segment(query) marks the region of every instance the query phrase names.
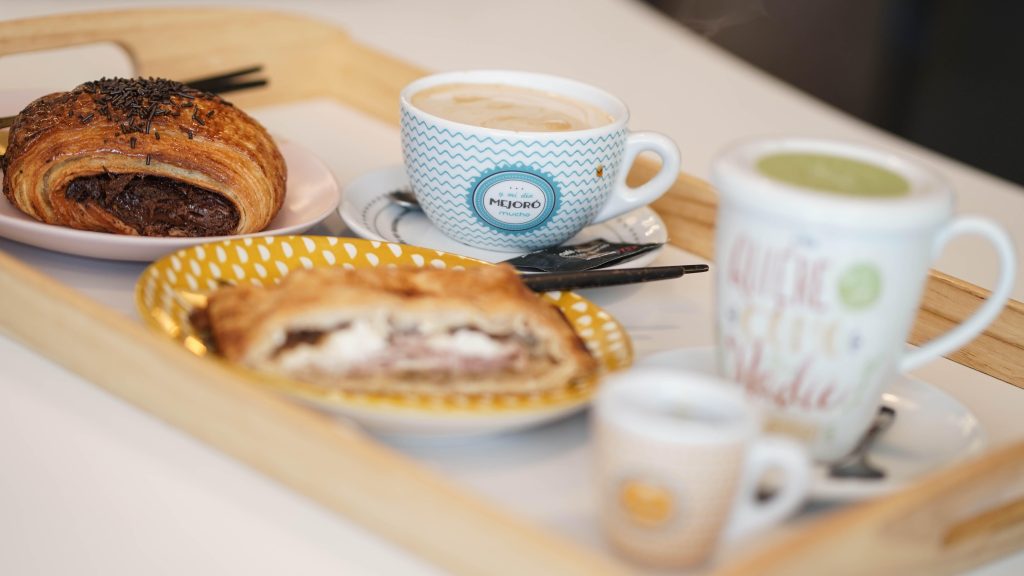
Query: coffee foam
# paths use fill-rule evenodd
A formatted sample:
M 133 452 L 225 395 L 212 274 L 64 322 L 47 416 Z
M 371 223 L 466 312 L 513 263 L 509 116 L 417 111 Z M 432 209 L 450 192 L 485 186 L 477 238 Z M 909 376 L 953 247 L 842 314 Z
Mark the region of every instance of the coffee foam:
M 501 84 L 478 84 L 463 83 L 440 85 L 420 91 L 411 97 L 411 105 L 425 112 L 457 123 L 502 130 L 540 132 L 558 132 L 590 129 L 611 124 L 615 120 L 605 110 L 591 104 L 564 96 L 518 86 Z

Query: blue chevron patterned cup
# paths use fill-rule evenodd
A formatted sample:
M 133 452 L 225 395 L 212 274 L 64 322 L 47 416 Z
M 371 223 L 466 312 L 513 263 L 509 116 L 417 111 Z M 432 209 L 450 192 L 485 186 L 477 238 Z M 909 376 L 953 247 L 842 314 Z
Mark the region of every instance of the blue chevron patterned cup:
M 621 100 L 597 88 L 561 77 L 515 71 L 468 71 L 431 75 L 409 84 L 401 93 L 401 136 L 405 167 L 414 192 L 427 218 L 446 235 L 469 246 L 499 251 L 523 252 L 561 244 L 589 225 L 609 219 L 655 201 L 675 182 L 679 169 L 679 151 L 673 142 L 662 134 L 628 131 L 629 112 Z M 597 107 L 610 117 L 610 123 L 593 128 L 555 132 L 505 130 L 455 122 L 426 112 L 413 105 L 412 99 L 420 91 L 449 84 L 505 85 L 536 90 Z M 626 185 L 626 176 L 637 154 L 648 150 L 662 158 L 662 168 L 649 182 L 634 188 Z

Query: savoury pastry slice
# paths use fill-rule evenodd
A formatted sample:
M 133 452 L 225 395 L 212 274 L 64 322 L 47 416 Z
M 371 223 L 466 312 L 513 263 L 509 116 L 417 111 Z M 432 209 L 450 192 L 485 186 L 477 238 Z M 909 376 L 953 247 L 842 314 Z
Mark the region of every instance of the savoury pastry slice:
M 270 136 L 255 120 L 223 99 L 170 80 L 114 78 L 85 83 L 68 92 L 50 94 L 31 103 L 19 114 L 11 128 L 7 153 L 3 158 L 3 193 L 16 207 L 41 222 L 87 230 L 145 236 L 208 236 L 250 233 L 264 229 L 281 208 L 285 195 L 286 169 L 283 158 Z
M 351 391 L 411 393 L 438 395 L 457 393 L 526 393 L 564 388 L 595 373 L 596 363 L 560 312 L 524 286 L 513 269 L 507 265 L 456 270 L 401 268 L 299 270 L 290 274 L 279 285 L 268 287 L 241 285 L 219 289 L 209 296 L 207 317 L 215 345 L 227 359 L 253 369 Z

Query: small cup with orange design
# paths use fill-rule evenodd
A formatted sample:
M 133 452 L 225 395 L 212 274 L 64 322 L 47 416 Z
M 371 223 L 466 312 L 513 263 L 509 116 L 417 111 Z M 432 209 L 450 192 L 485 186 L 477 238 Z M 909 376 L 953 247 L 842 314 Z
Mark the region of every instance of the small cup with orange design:
M 802 445 L 782 437 L 762 436 L 760 414 L 738 388 L 709 375 L 656 368 L 638 368 L 612 376 L 599 393 L 593 414 L 596 445 L 596 462 L 602 529 L 613 546 L 629 558 L 651 566 L 683 567 L 701 564 L 711 556 L 719 540 L 739 537 L 781 522 L 798 509 L 807 496 L 811 471 L 810 459 Z M 768 474 L 777 479 L 778 491 L 765 502 L 758 498 L 758 484 Z

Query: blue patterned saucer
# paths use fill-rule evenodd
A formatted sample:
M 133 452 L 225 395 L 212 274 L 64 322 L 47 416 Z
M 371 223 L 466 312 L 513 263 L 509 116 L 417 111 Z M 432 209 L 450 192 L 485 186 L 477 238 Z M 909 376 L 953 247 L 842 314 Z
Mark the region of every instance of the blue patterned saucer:
M 398 189 L 408 189 L 409 183 L 403 167 L 396 165 L 366 173 L 347 184 L 343 190 L 339 213 L 348 228 L 357 235 L 363 238 L 425 247 L 493 262 L 506 260 L 521 253 L 493 251 L 469 246 L 445 236 L 420 210 L 401 207 L 388 198 L 388 193 Z M 659 215 L 649 207 L 643 207 L 615 218 L 586 228 L 565 244 L 577 244 L 600 238 L 613 242 L 634 243 L 666 243 L 668 239 L 666 227 Z M 658 257 L 660 250 L 655 250 L 613 268 L 646 266 Z

